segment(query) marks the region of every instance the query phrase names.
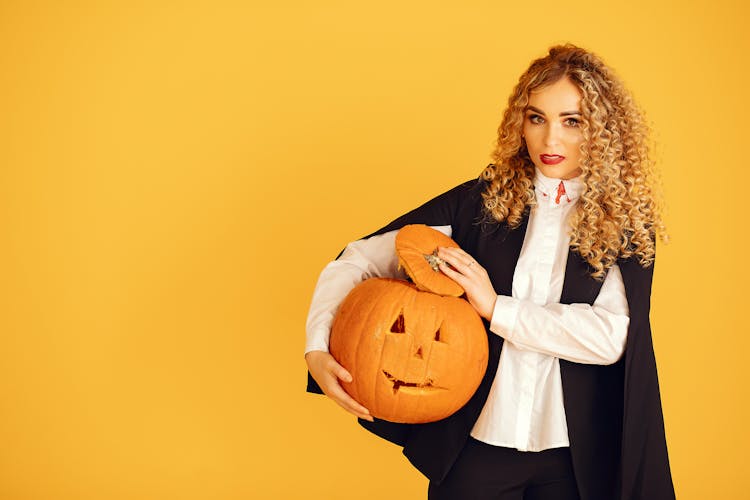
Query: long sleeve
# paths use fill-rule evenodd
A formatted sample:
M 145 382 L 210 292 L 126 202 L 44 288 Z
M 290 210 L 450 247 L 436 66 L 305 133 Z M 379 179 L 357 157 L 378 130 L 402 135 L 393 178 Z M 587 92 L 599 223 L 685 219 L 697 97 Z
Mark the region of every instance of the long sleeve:
M 615 264 L 610 269 L 594 304 L 566 304 L 554 303 L 539 305 L 530 300 L 500 295 L 497 300 L 489 329 L 520 349 L 530 350 L 580 363 L 605 365 L 615 363 L 624 352 L 629 322 L 629 312 L 623 281 L 619 267 Z

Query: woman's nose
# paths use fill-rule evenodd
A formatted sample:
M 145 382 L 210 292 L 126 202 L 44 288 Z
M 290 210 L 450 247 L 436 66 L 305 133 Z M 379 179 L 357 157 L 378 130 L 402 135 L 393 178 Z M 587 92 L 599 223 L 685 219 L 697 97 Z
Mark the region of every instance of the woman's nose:
M 551 124 L 546 128 L 544 140 L 546 146 L 554 146 L 559 144 L 561 131 L 555 124 Z

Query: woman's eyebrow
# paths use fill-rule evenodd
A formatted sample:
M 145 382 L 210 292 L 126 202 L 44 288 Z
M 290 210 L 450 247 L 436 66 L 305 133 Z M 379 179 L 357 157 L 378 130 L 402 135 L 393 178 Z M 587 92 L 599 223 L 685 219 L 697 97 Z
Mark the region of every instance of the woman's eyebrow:
M 577 115 L 581 115 L 580 111 L 565 111 L 567 112 L 562 112 L 558 115 L 562 117 L 564 116 Z M 546 116 L 544 112 L 538 108 L 528 105 L 526 109 L 537 113 Z

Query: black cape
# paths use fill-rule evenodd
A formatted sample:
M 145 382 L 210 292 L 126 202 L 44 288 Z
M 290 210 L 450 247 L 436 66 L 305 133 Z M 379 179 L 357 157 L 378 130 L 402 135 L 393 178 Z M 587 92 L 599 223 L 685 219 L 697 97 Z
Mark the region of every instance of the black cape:
M 675 498 L 668 457 L 657 373 L 649 319 L 651 289 L 654 266 L 644 268 L 633 258 L 618 260 L 625 287 L 630 317 L 625 353 L 619 361 L 611 365 L 580 364 L 560 359 L 560 365 L 571 453 L 577 483 L 582 500 L 626 499 L 665 500 Z M 479 179 L 463 183 L 399 218 L 367 237 L 398 229 L 408 224 L 452 225 L 452 238 L 487 270 L 497 293 L 510 296 L 514 272 L 524 239 L 529 213 L 528 206 L 521 225 L 512 230 L 506 223 L 488 222 L 483 214 L 481 193 L 486 189 L 486 182 Z M 404 455 L 430 480 L 438 483 L 444 479 L 464 445 L 486 400 L 498 366 L 503 339 L 490 331 L 485 320 L 489 344 L 488 368 L 478 389 L 466 405 L 446 419 L 428 424 L 397 424 L 376 419 L 372 422 L 359 419 L 362 426 L 379 436 L 402 447 Z M 591 268 L 578 253 L 571 250 L 568 257 L 560 303 L 594 303 L 602 284 L 590 276 Z M 323 393 L 308 372 L 307 392 Z

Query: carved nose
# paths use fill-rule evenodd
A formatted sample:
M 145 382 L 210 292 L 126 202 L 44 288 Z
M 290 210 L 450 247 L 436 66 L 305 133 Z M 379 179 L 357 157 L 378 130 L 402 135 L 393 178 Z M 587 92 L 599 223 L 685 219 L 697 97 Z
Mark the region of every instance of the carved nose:
M 423 358 L 422 345 L 418 346 L 414 356 L 415 357 L 419 359 L 423 359 Z

